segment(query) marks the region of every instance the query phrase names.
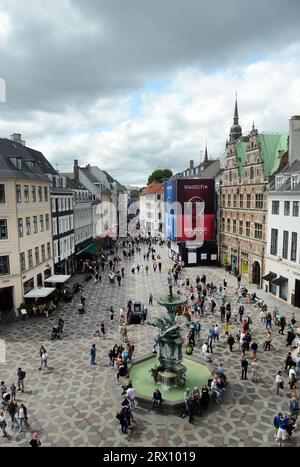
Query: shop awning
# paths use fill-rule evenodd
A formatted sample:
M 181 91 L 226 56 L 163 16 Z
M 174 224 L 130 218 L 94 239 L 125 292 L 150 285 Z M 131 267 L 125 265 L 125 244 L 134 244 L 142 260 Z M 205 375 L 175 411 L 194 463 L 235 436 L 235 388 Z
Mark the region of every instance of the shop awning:
M 267 274 L 267 275 L 263 277 L 263 281 L 264 280 L 268 282 L 270 282 L 277 277 L 277 274 L 273 273 L 274 272 L 269 272 L 269 274 Z
M 48 287 L 44 288 L 43 287 L 39 288 L 36 288 L 32 290 L 23 297 L 25 298 L 45 298 L 55 291 L 55 288 Z
M 45 282 L 48 283 L 59 284 L 63 284 L 72 277 L 69 275 L 55 275 L 45 279 L 44 283 Z
M 277 286 L 281 286 L 288 282 L 288 279 L 282 276 L 280 276 L 280 277 L 272 281 L 272 285 L 273 284 Z

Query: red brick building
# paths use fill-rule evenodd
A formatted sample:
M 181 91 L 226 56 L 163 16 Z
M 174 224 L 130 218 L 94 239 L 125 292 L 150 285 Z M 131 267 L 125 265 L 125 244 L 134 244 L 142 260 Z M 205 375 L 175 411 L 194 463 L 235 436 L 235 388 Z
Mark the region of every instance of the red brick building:
M 288 134 L 269 134 L 259 133 L 255 128 L 254 124 L 251 132 L 246 136 L 242 136 L 242 129 L 239 124 L 238 106 L 236 100 L 234 119 L 234 123 L 231 129 L 229 142 L 227 144 L 226 166 L 223 175 L 223 181 L 221 189 L 220 234 L 220 262 L 226 267 L 231 268 L 232 272 L 238 272 L 247 277 L 250 283 L 254 283 L 261 286 L 264 269 L 264 261 L 266 244 L 268 207 L 267 198 L 267 187 L 270 181 L 274 176 L 287 162 Z

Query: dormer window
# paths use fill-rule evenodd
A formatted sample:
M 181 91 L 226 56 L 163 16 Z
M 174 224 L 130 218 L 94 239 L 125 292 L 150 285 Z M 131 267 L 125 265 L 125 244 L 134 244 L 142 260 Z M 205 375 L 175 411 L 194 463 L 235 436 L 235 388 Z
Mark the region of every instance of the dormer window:
M 276 177 L 276 183 L 275 181 L 276 189 L 276 190 L 280 189 L 282 186 L 284 181 L 283 177 Z
M 13 157 L 14 158 L 9 158 L 10 161 L 14 166 L 17 170 L 22 170 L 22 162 L 21 158 Z
M 32 160 L 27 160 L 29 161 L 25 161 L 26 166 L 28 169 L 33 170 L 34 166 L 34 161 Z
M 294 189 L 299 183 L 299 175 L 293 175 L 291 179 L 291 189 Z

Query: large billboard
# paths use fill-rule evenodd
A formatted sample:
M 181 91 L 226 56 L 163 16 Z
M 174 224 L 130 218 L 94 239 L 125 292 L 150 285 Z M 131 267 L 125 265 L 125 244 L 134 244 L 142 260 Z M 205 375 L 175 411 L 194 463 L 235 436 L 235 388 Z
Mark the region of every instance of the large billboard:
M 177 183 L 175 179 L 171 179 L 164 183 L 165 194 L 164 192 L 165 208 L 165 237 L 175 242 L 177 238 L 176 231 L 176 210 L 177 192 L 176 187 L 177 189 Z
M 195 242 L 195 244 L 202 245 L 207 241 L 215 241 L 215 211 L 216 207 L 215 192 L 215 180 L 200 180 L 190 179 L 186 180 L 182 179 L 177 181 L 177 201 L 181 207 L 181 213 L 177 212 L 177 241 L 184 242 Z

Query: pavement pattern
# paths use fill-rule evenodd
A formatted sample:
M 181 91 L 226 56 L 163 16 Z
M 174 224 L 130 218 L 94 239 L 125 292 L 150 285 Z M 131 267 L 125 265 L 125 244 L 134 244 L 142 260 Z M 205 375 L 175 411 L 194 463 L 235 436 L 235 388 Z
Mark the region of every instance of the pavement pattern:
M 126 308 L 128 300 L 140 301 L 148 305 L 149 292 L 153 293 L 155 299 L 167 291 L 167 271 L 173 264 L 168 257 L 167 249 L 156 246 L 157 254 L 162 255 L 163 271 L 154 273 L 151 263 L 148 277 L 145 273 L 133 276 L 130 271 L 133 262 L 143 264 L 143 251 L 132 260 L 125 259 L 122 263 L 127 273 L 120 289 L 117 284 L 110 285 L 106 271 L 101 284 L 83 283 L 83 277 L 73 277 L 72 282 L 79 280 L 84 284 L 83 295 L 87 298 L 85 315 L 78 315 L 79 293 L 70 304 L 61 304 L 54 316 L 2 325 L 0 329 L 0 337 L 6 341 L 8 363 L 0 364 L 0 379 L 5 381 L 7 386 L 16 381 L 17 367 L 26 370 L 25 393 L 17 392 L 17 402 L 24 402 L 27 407 L 30 426 L 22 433 L 10 429 L 10 422 L 7 417 L 10 439 L 0 438 L 0 446 L 28 446 L 33 432 L 38 432 L 43 446 L 68 447 L 85 446 L 122 447 L 223 447 L 263 447 L 276 445 L 274 438 L 273 418 L 279 411 L 288 412 L 290 398 L 287 383 L 280 396 L 276 396 L 275 379 L 277 371 L 284 368 L 284 361 L 287 354 L 286 336 L 279 336 L 277 327 L 273 326 L 273 350 L 265 353 L 262 348 L 266 331 L 260 320 L 260 311 L 253 305 L 245 304 L 246 312 L 252 319 L 251 333 L 259 345 L 258 355 L 259 380 L 257 384 L 251 381 L 251 369 L 247 381 L 241 381 L 241 357 L 237 345 L 231 355 L 227 344 L 224 329 L 220 324 L 220 342 L 214 346 L 213 360 L 216 365 L 223 363 L 229 383 L 229 390 L 221 405 L 212 403 L 208 413 L 202 417 L 196 417 L 193 425 L 179 416 L 166 416 L 137 407 L 135 414 L 136 423 L 128 435 L 121 434 L 119 423 L 115 416 L 123 399 L 120 386 L 117 382 L 115 370 L 108 366 L 108 351 L 116 343 L 120 342 L 117 320 L 120 306 Z M 135 359 L 151 352 L 157 330 L 146 324 L 142 326 L 129 326 L 128 339 L 136 344 Z M 228 282 L 228 296 L 234 308 L 236 301 L 235 295 L 236 279 L 220 268 L 195 268 L 184 270 L 181 280 L 189 277 L 194 283 L 196 275 L 205 272 L 207 279 L 217 284 L 226 275 Z M 200 349 L 212 324 L 220 322 L 220 301 L 218 297 L 216 312 L 213 319 L 210 313 L 201 319 L 202 331 L 194 353 L 199 362 L 203 362 Z M 50 341 L 51 329 L 61 315 L 66 320 L 63 340 Z M 271 309 L 275 304 L 288 320 L 295 309 L 269 295 L 266 299 Z M 42 344 L 47 349 L 49 370 L 45 374 L 38 370 L 40 365 L 39 350 Z M 108 332 L 105 339 L 93 337 L 97 323 L 104 320 Z M 97 346 L 97 366 L 90 366 L 90 348 L 94 342 Z M 163 311 L 154 299 L 154 306 L 149 308 L 148 321 Z M 300 443 L 298 429 L 286 445 L 295 446 Z M 116 311 L 114 322 L 111 324 L 109 309 L 112 304 Z M 240 326 L 233 324 L 230 331 L 236 335 Z M 261 297 L 266 296 L 261 290 L 256 293 Z

